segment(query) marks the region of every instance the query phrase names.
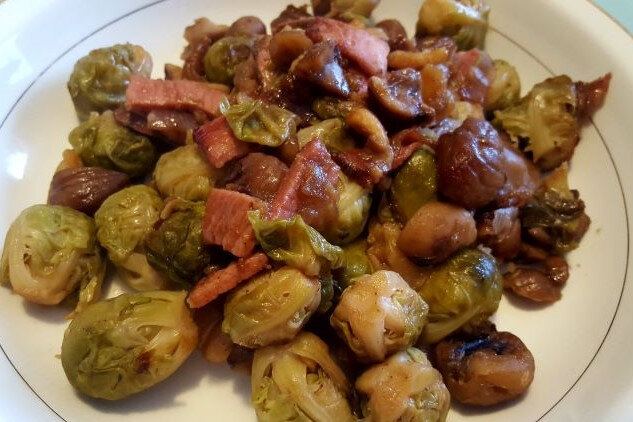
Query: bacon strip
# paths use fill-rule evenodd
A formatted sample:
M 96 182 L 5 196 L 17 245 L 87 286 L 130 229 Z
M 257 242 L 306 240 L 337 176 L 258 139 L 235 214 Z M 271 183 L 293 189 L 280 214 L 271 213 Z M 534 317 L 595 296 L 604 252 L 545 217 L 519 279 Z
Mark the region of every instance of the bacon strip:
M 390 50 L 388 43 L 362 29 L 356 28 L 343 22 L 327 18 L 317 17 L 311 25 L 306 29 L 306 34 L 314 43 L 330 40 L 336 42 L 343 56 L 356 63 L 362 70 L 370 75 L 383 75 L 387 70 L 387 66 L 388 62 L 387 57 Z
M 187 301 L 191 309 L 200 308 L 208 304 L 224 293 L 232 289 L 242 282 L 252 277 L 265 269 L 270 267 L 268 258 L 263 252 L 259 252 L 247 257 L 238 259 L 230 264 L 225 268 L 217 271 L 199 281 L 188 296 Z
M 256 241 L 253 229 L 247 217 L 247 212 L 253 210 L 264 210 L 266 206 L 264 202 L 248 195 L 223 189 L 212 189 L 207 200 L 203 226 L 203 240 L 206 244 L 222 246 L 223 249 L 239 257 L 244 257 L 250 255 L 254 248 Z
M 228 123 L 224 117 L 220 117 L 199 127 L 194 132 L 194 139 L 202 153 L 206 156 L 211 165 L 217 168 L 221 168 L 228 162 L 246 155 L 251 151 L 251 146 L 235 137 Z
M 332 159 L 324 144 L 316 138 L 306 145 L 296 156 L 289 170 L 282 180 L 279 188 L 272 201 L 267 218 L 272 219 L 289 219 L 297 212 L 307 224 L 320 231 L 326 228 L 328 224 L 336 217 L 337 210 L 336 205 L 338 197 L 337 182 L 340 169 Z
M 436 141 L 427 130 L 420 127 L 413 127 L 401 131 L 394 135 L 390 141 L 394 152 L 394 157 L 391 169 L 392 171 L 398 168 L 406 162 L 409 158 L 413 154 L 424 145 L 434 148 Z
M 225 92 L 209 87 L 207 83 L 187 80 L 154 80 L 138 75 L 132 75 L 126 93 L 125 107 L 129 110 L 137 112 L 164 109 L 194 111 L 201 111 L 210 116 L 216 117 L 220 115 L 219 107 L 221 102 L 226 96 Z

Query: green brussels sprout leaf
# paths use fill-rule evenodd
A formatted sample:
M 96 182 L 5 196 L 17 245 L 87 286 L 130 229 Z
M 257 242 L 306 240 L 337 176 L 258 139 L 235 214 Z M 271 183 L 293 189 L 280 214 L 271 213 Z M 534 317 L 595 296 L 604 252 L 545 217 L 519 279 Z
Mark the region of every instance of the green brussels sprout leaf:
M 251 101 L 235 105 L 230 105 L 225 99 L 221 104 L 221 110 L 236 137 L 243 141 L 260 144 L 271 147 L 277 147 L 281 145 L 293 136 L 296 132 L 297 116 L 290 112 L 278 106 L 267 104 L 259 100 Z

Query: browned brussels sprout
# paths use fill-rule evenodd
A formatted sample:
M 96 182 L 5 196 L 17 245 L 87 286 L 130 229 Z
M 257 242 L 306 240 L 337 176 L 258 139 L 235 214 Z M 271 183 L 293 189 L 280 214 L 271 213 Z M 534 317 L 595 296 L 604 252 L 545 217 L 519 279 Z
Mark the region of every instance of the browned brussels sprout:
M 189 287 L 203 275 L 203 271 L 211 262 L 211 253 L 203 246 L 202 229 L 205 206 L 204 202 L 191 202 L 176 197 L 167 202 L 164 209 L 161 213 L 160 219 L 155 225 L 155 229 L 145 238 L 145 247 L 147 260 L 151 266 L 173 282 L 185 287 Z
M 443 381 L 440 373 L 432 367 L 425 353 L 415 348 L 409 348 L 392 356 L 383 363 L 372 366 L 359 377 L 356 382 L 356 387 L 363 396 L 362 412 L 368 421 L 400 422 L 407 421 L 434 422 L 445 422 L 450 405 L 450 395 Z
M 298 421 L 331 422 L 350 422 L 355 421 L 347 398 L 351 393 L 351 387 L 344 373 L 331 356 L 328 346 L 314 334 L 303 332 L 288 344 L 257 349 L 254 356 L 251 376 L 252 400 L 259 422 Z
M 390 271 L 379 271 L 369 275 L 365 275 L 355 279 L 353 284 L 345 289 L 330 319 L 331 324 L 340 336 L 357 356 L 363 360 L 378 362 L 382 361 L 389 355 L 413 345 L 417 340 L 425 324 L 428 307 L 424 301 L 397 273 Z
M 542 185 L 532 199 L 520 210 L 522 227 L 530 238 L 548 249 L 553 253 L 560 254 L 575 249 L 586 232 L 590 224 L 590 219 L 585 212 L 584 202 L 580 199 L 578 190 L 570 190 L 567 181 L 568 166 L 564 165 L 551 173 L 544 181 Z
M 254 41 L 252 37 L 238 36 L 226 36 L 212 44 L 205 54 L 203 59 L 205 75 L 208 81 L 228 85 L 232 85 L 235 74 L 236 67 L 250 56 L 252 52 Z
M 268 272 L 253 279 L 234 290 L 227 300 L 224 310 L 224 320 L 222 326 L 223 331 L 229 335 L 234 343 L 251 348 L 256 348 L 292 339 L 301 329 L 318 307 L 321 300 L 321 290 L 319 280 L 307 277 L 298 270 L 288 267 L 283 267 L 278 270 Z
M 82 120 L 87 119 L 92 111 L 100 112 L 116 108 L 124 103 L 126 90 L 131 74 L 138 74 L 149 77 L 152 69 L 152 60 L 148 53 L 140 46 L 129 44 L 117 44 L 111 47 L 97 49 L 92 51 L 86 56 L 77 61 L 67 85 L 78 116 Z
M 417 36 L 432 35 L 446 35 L 452 37 L 457 44 L 460 50 L 469 50 L 473 48 L 482 48 L 488 27 L 488 16 L 490 12 L 490 6 L 483 0 L 425 0 L 420 8 L 418 21 L 416 26 Z
M 389 198 L 391 203 L 401 220 L 405 222 L 411 218 L 421 206 L 428 202 L 435 200 L 437 191 L 436 178 L 436 170 L 435 159 L 432 153 L 425 149 L 418 149 L 398 171 L 393 179 L 389 192 Z
M 65 332 L 61 354 L 62 365 L 70 383 L 82 393 L 92 397 L 109 400 L 118 400 L 147 389 L 167 378 L 178 369 L 196 347 L 198 336 L 198 330 L 185 303 L 186 292 L 153 291 L 145 293 L 126 294 L 90 305 L 76 317 Z
M 95 223 L 93 219 L 78 211 L 64 206 L 48 205 L 35 205 L 24 210 L 11 225 L 6 237 L 0 263 L 0 282 L 10 282 L 13 291 L 31 302 L 47 305 L 57 305 L 74 291 L 79 290 L 79 301 L 76 308 L 77 313 L 90 303 L 98 299 L 105 272 L 105 264 L 97 241 Z
M 422 336 L 423 342 L 431 344 L 437 342 L 458 329 L 471 330 L 482 324 L 497 310 L 502 292 L 502 279 L 494 257 L 476 249 L 465 249 L 451 257 L 432 272 L 422 286 L 416 289 L 429 306 L 429 319 Z
M 75 151 L 86 166 L 98 167 L 120 171 L 132 177 L 142 176 L 151 170 L 156 158 L 155 148 L 148 138 L 118 124 L 111 111 L 107 111 L 100 115 L 93 113 L 90 118 L 71 131 L 69 135 L 69 140 Z

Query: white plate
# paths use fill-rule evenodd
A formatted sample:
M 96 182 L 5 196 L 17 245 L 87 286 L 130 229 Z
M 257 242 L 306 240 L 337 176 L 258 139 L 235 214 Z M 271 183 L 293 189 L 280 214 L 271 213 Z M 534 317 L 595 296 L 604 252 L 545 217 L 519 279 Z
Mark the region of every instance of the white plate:
M 570 255 L 572 275 L 560 302 L 541 309 L 528 309 L 504 299 L 496 317 L 499 328 L 517 333 L 534 353 L 537 367 L 535 380 L 527 395 L 517 403 L 487 413 L 454 408 L 450 421 L 625 420 L 633 419 L 633 340 L 633 292 L 626 273 L 629 266 L 630 218 L 625 207 L 633 198 L 633 143 L 633 119 L 630 113 L 633 106 L 633 40 L 587 0 L 490 0 L 493 10 L 487 50 L 495 57 L 504 58 L 518 67 L 525 88 L 554 73 L 567 73 L 576 79 L 588 80 L 612 70 L 614 76 L 606 105 L 583 131 L 583 138 L 574 157 L 570 183 L 581 191 L 593 223 L 580 248 Z M 116 1 L 100 2 L 41 0 L 26 2 L 12 0 L 0 6 L 0 224 L 0 239 L 11 221 L 24 207 L 45 201 L 49 180 L 76 120 L 65 84 L 75 61 L 93 48 L 128 41 L 143 45 L 154 57 L 156 77 L 161 77 L 164 62 L 178 63 L 183 44 L 182 31 L 195 17 L 206 16 L 217 22 L 229 23 L 243 14 L 255 14 L 268 23 L 285 5 L 288 0 L 208 0 Z M 245 421 L 256 419 L 248 401 L 249 379 L 224 367 L 211 367 L 196 354 L 171 378 L 155 388 L 125 401 L 110 404 L 88 400 L 77 395 L 66 381 L 58 357 L 65 322 L 63 310 L 29 305 L 5 288 L 0 288 L 0 342 L 4 354 L 0 354 L 0 415 L 9 420 L 111 421 L 129 414 L 136 421 L 208 420 Z M 375 16 L 399 18 L 412 31 L 419 1 L 383 0 Z

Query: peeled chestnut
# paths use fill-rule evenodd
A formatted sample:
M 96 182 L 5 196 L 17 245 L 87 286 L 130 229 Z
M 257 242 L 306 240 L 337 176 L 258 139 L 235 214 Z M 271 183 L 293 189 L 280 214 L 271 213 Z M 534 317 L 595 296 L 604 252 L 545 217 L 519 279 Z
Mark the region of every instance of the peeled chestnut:
M 467 118 L 460 127 L 453 132 L 441 136 L 436 147 L 436 157 L 438 176 L 438 185 L 440 193 L 452 201 L 469 209 L 474 209 L 486 205 L 495 199 L 506 182 L 504 147 L 496 130 L 490 123 L 482 119 Z
M 533 355 L 521 340 L 516 336 L 508 332 L 499 332 L 495 331 L 486 336 L 477 338 L 464 340 L 459 338 L 445 340 L 436 345 L 434 352 L 434 362 L 436 367 L 441 373 L 452 398 L 462 403 L 480 406 L 490 406 L 510 400 L 519 396 L 525 392 L 533 381 L 535 367 Z
M 105 169 L 97 167 L 79 167 L 77 168 L 70 168 L 59 171 L 54 175 L 50 185 L 48 199 L 48 204 L 66 206 L 82 212 L 88 215 L 93 215 L 107 197 L 120 190 L 128 184 L 130 178 L 125 174 L 117 171 Z

